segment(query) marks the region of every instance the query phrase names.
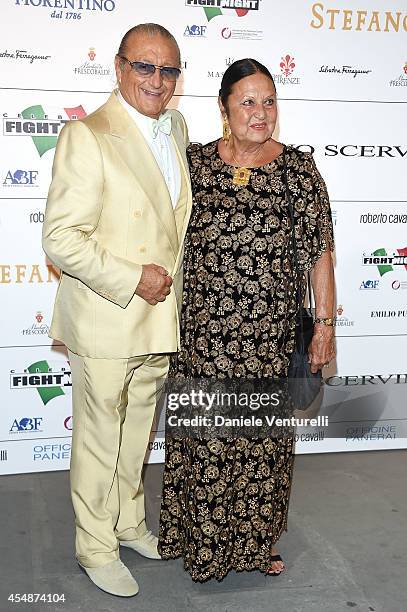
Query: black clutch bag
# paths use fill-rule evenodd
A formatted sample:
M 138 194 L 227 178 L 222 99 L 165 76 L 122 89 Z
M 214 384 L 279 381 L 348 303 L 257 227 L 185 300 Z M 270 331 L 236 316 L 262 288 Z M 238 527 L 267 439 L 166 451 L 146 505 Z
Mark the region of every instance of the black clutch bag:
M 310 365 L 308 359 L 308 349 L 314 333 L 314 320 L 311 311 L 303 306 L 302 301 L 302 294 L 300 284 L 300 275 L 295 235 L 294 214 L 288 185 L 287 168 L 284 148 L 284 166 L 283 170 L 285 187 L 286 199 L 291 221 L 291 229 L 292 249 L 294 262 L 295 278 L 297 289 L 296 294 L 297 308 L 294 351 L 291 356 L 288 369 L 288 391 L 295 410 L 306 410 L 315 399 L 321 389 L 322 381 L 322 374 L 321 370 L 314 374 L 310 369 Z M 311 300 L 311 288 L 308 275 L 308 293 Z
M 298 410 L 306 410 L 314 400 L 320 391 L 322 382 L 322 374 L 320 369 L 315 374 L 311 372 L 308 360 L 308 348 L 313 336 L 314 330 L 314 321 L 312 315 L 309 310 L 305 308 L 301 308 L 301 312 L 297 315 L 295 337 L 295 345 L 294 350 L 291 356 L 288 371 L 288 388 L 289 394 L 294 406 Z

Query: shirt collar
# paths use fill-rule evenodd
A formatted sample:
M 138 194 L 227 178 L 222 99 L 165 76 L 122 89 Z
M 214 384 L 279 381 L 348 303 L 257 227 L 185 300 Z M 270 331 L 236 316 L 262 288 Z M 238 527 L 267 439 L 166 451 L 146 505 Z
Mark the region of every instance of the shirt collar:
M 119 101 L 123 106 L 129 114 L 145 137 L 149 140 L 153 139 L 153 123 L 155 120 L 139 112 L 124 99 L 119 89 L 117 92 L 117 97 Z

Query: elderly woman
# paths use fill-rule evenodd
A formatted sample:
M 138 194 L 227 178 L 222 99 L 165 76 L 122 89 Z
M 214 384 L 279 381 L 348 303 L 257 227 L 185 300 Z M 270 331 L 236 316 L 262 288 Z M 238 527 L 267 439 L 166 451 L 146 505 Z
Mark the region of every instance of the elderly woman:
M 334 357 L 333 321 L 334 285 L 332 260 L 333 238 L 329 202 L 326 188 L 311 155 L 282 144 L 272 138 L 277 118 L 276 93 L 272 76 L 267 68 L 254 59 L 242 59 L 229 66 L 222 79 L 219 102 L 224 123 L 223 138 L 204 145 L 190 145 L 189 153 L 194 205 L 185 245 L 183 307 L 181 325 L 181 351 L 172 360 L 169 376 L 191 378 L 262 378 L 286 376 L 290 357 L 293 352 L 298 282 L 303 295 L 305 272 L 310 270 L 316 310 L 314 335 L 309 350 L 311 369 L 314 373 Z M 201 439 L 197 438 L 167 439 L 159 544 L 163 559 L 183 557 L 185 567 L 194 580 L 223 579 L 230 570 L 257 570 L 276 576 L 284 570 L 284 564 L 274 545 L 286 527 L 293 462 L 293 437 L 253 439 L 243 436 L 235 438 Z M 295 273 L 292 244 L 291 223 L 284 177 L 284 165 L 293 207 L 299 274 Z

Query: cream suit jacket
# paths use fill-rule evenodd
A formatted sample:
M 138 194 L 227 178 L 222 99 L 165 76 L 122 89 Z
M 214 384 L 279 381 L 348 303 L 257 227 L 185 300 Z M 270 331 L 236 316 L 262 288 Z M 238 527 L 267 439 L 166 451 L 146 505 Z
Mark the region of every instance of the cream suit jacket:
M 87 357 L 111 359 L 176 351 L 179 345 L 179 310 L 181 302 L 183 242 L 191 210 L 192 200 L 185 150 L 188 140 L 185 122 L 179 111 L 172 110 L 172 137 L 180 164 L 181 186 L 179 200 L 174 211 L 164 178 L 146 141 L 113 92 L 105 104 L 86 118 L 66 124 L 58 139 L 43 229 L 43 247 L 50 260 L 63 271 L 56 296 L 50 336 L 61 341 L 74 353 Z M 134 293 L 141 276 L 142 264 L 154 263 L 165 267 L 175 280 L 170 294 L 163 303 L 152 306 Z

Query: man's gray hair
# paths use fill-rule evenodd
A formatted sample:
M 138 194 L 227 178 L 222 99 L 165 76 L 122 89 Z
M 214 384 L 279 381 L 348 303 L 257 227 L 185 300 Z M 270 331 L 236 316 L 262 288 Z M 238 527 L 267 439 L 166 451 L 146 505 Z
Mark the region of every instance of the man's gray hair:
M 118 56 L 125 56 L 128 40 L 133 34 L 145 34 L 151 36 L 161 36 L 171 41 L 175 46 L 178 52 L 178 59 L 180 64 L 180 50 L 177 42 L 174 36 L 164 27 L 158 24 L 152 23 L 145 23 L 143 24 L 139 24 L 131 28 L 123 37 L 120 44 L 119 49 L 117 53 Z

